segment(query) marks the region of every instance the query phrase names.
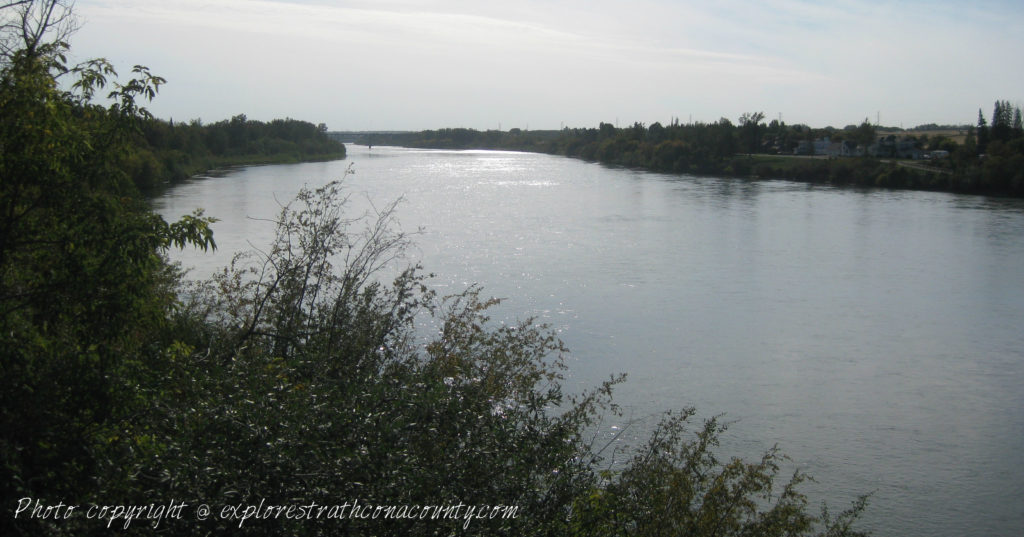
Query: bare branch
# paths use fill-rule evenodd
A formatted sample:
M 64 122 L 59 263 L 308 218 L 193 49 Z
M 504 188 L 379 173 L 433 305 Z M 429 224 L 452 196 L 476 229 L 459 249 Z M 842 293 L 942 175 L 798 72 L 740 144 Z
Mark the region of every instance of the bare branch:
M 78 21 L 73 11 L 73 0 L 0 0 L 0 39 L 0 63 L 7 64 L 15 54 L 20 53 L 30 56 L 51 53 L 56 48 L 66 44 L 69 38 L 79 27 Z

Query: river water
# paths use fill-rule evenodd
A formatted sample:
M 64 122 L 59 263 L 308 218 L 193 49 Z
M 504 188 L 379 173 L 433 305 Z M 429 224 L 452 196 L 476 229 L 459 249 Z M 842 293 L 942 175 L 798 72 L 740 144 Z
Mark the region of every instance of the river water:
M 175 253 L 200 278 L 224 265 L 234 252 L 268 244 L 273 229 L 266 221 L 302 187 L 342 178 L 350 162 L 355 173 L 346 177 L 354 214 L 404 196 L 397 213 L 406 232 L 422 228 L 410 257 L 438 275 L 431 282 L 444 295 L 478 282 L 488 295 L 506 298 L 494 315 L 498 320 L 536 316 L 554 327 L 572 351 L 567 385 L 574 390 L 592 386 L 621 371 L 629 378 L 615 393 L 625 413 L 602 424 L 607 436 L 626 428 L 619 441 L 640 441 L 661 411 L 694 406 L 702 417 L 721 414 L 732 423 L 722 442 L 722 454 L 753 457 L 775 444 L 818 482 L 803 487 L 815 505 L 826 499 L 833 511 L 845 508 L 859 493 L 874 492 L 862 525 L 880 535 L 1020 535 L 1024 528 L 1024 201 L 938 193 L 839 189 L 778 181 L 753 181 L 644 173 L 547 155 L 488 151 L 437 151 L 351 146 L 347 161 L 241 168 L 221 177 L 192 179 L 155 200 L 156 210 L 171 219 L 200 207 L 221 220 L 215 226 L 217 254 Z

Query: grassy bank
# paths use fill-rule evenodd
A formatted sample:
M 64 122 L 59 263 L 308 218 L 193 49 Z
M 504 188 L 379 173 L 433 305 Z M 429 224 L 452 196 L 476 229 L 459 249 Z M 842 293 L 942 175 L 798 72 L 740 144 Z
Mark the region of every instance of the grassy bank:
M 753 177 L 760 179 L 782 179 L 807 183 L 828 185 L 977 193 L 980 185 L 973 183 L 970 176 L 961 175 L 939 168 L 929 168 L 917 162 L 856 157 L 835 159 L 812 157 L 796 157 L 765 155 L 735 156 L 727 162 L 725 171 L 728 175 Z M 985 193 L 1000 194 L 1008 192 L 994 192 L 990 189 L 985 189 Z
M 306 162 L 322 162 L 345 159 L 346 151 L 335 151 L 335 152 L 306 155 L 290 154 L 264 155 L 256 154 L 238 155 L 201 158 L 187 162 L 169 162 L 175 171 L 172 177 L 167 178 L 166 183 L 171 184 L 188 178 L 215 170 L 239 166 L 285 164 L 292 164 Z

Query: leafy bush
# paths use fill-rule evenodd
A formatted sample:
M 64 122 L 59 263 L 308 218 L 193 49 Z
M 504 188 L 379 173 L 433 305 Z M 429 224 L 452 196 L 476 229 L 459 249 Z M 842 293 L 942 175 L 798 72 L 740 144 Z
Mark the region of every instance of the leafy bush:
M 105 479 L 99 470 L 110 455 L 110 431 L 133 419 L 140 403 L 133 378 L 140 367 L 149 367 L 149 340 L 159 331 L 174 297 L 160 254 L 170 246 L 214 246 L 209 220 L 197 214 L 168 224 L 137 198 L 128 174 L 150 165 L 135 166 L 129 140 L 147 114 L 135 100 L 152 97 L 163 80 L 136 66 L 133 80 L 117 85 L 108 108 L 90 103 L 92 95 L 117 73 L 101 59 L 70 68 L 65 64 L 65 46 L 55 43 L 8 55 L 0 76 L 0 226 L 0 355 L 4 371 L 0 378 L 0 479 L 4 484 L 0 501 L 11 508 L 22 498 L 47 496 L 70 503 L 82 503 Z M 60 533 L 60 528 L 36 521 L 15 524 L 11 516 L 0 518 L 0 535 Z M 55 78 L 66 74 L 72 90 L 59 91 Z

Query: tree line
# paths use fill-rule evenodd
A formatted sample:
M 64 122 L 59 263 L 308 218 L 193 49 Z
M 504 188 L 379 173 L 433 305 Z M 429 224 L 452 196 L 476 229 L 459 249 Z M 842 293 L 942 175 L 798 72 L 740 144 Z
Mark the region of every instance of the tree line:
M 204 124 L 198 119 L 185 123 L 147 117 L 142 123 L 124 163 L 135 184 L 146 192 L 164 183 L 173 183 L 209 169 L 238 164 L 280 163 L 319 160 L 331 160 L 344 158 L 346 153 L 344 145 L 328 137 L 326 125 L 291 119 L 278 119 L 268 122 L 249 119 L 243 114 L 211 124 Z
M 774 448 L 752 461 L 721 457 L 715 449 L 725 426 L 714 418 L 694 424 L 692 409 L 665 416 L 649 438 L 629 450 L 595 432 L 602 417 L 617 415 L 611 394 L 619 376 L 575 396 L 562 391 L 567 352 L 552 330 L 529 319 L 511 326 L 489 323 L 487 311 L 496 303 L 474 287 L 447 297 L 436 296 L 419 266 L 408 266 L 393 280 L 381 281 L 381 268 L 400 260 L 411 239 L 394 224 L 394 204 L 362 217 L 347 214 L 343 182 L 303 191 L 280 210 L 272 243 L 250 254 L 242 254 L 210 281 L 189 283 L 165 255 L 172 248 L 214 249 L 213 219 L 197 212 L 170 223 L 151 211 L 136 187 L 130 162 L 147 136 L 182 137 L 224 132 L 224 145 L 203 141 L 205 150 L 248 155 L 266 128 L 307 128 L 296 123 L 252 124 L 240 117 L 210 130 L 154 122 L 145 107 L 166 81 L 140 65 L 123 81 L 105 59 L 68 65 L 66 38 L 34 40 L 54 33 L 46 21 L 69 20 L 71 5 L 55 0 L 22 1 L 0 5 L 4 43 L 0 72 L 0 342 L 0 506 L 0 535 L 223 535 L 713 535 L 863 535 L 851 526 L 864 507 L 863 497 L 839 515 L 812 512 L 799 488 L 804 474 L 781 475 L 784 457 Z M 240 520 L 247 506 L 337 506 L 353 502 L 373 506 L 516 506 L 521 516 L 416 520 L 384 520 L 359 516 L 313 520 L 282 515 Z M 429 337 L 416 328 L 431 318 L 438 330 Z M 610 470 L 612 454 L 628 461 L 621 470 Z M 113 104 L 100 105 L 94 97 L 105 92 Z M 161 140 L 148 147 L 174 147 L 175 141 Z
M 910 134 L 899 138 L 889 129 L 880 128 L 867 121 L 842 128 L 813 128 L 802 124 L 790 125 L 776 119 L 766 123 L 762 112 L 744 113 L 736 124 L 724 117 L 715 122 L 682 124 L 675 118 L 668 125 L 635 123 L 623 129 L 602 121 L 597 128 L 564 128 L 560 131 L 478 131 L 470 129 L 444 129 L 380 135 L 375 143 L 437 148 L 482 148 L 530 151 L 574 157 L 607 164 L 667 173 L 698 174 L 787 179 L 824 184 L 953 191 L 957 192 L 1024 196 L 1024 130 L 1021 126 L 1020 109 L 997 100 L 991 128 L 979 110 L 979 125 L 961 127 L 968 132 L 962 145 L 943 135 Z M 813 142 L 825 139 L 840 145 L 851 158 L 787 160 L 773 157 L 781 155 L 791 156 L 801 148 L 811 147 L 807 155 L 814 155 Z M 927 162 L 927 166 L 905 167 L 894 161 L 896 143 L 923 151 L 944 151 L 950 158 Z

